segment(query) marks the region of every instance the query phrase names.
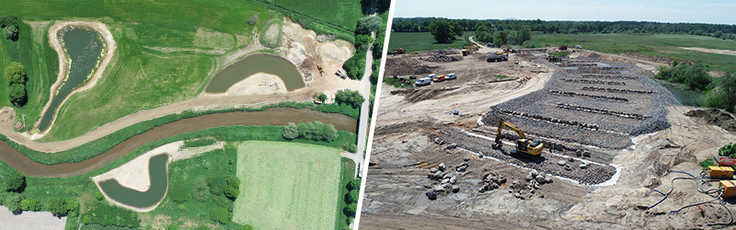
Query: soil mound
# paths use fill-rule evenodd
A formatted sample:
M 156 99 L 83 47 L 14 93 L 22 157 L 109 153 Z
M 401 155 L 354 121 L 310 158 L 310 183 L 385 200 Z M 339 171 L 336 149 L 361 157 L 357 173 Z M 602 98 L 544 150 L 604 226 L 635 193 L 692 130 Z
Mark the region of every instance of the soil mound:
M 736 120 L 733 115 L 727 112 L 717 109 L 706 109 L 704 110 L 694 110 L 688 111 L 685 115 L 687 116 L 705 119 L 706 122 L 711 125 L 715 125 L 720 127 L 728 131 L 732 132 L 736 132 Z
M 438 68 L 437 67 L 433 67 L 423 64 L 416 59 L 406 58 L 397 59 L 387 60 L 385 68 L 385 76 L 396 76 L 417 75 L 421 75 L 428 74 L 432 73 L 432 69 Z

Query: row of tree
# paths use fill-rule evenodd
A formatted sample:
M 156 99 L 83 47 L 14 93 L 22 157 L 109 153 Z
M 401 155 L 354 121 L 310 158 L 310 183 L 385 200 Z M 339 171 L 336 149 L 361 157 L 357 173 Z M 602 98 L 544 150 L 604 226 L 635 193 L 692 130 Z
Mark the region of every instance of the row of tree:
M 698 98 L 696 102 L 699 106 L 724 109 L 731 112 L 736 112 L 736 74 L 727 72 L 720 78 L 720 81 L 715 81 L 713 77 L 708 74 L 708 70 L 700 62 L 693 65 L 684 64 L 680 64 L 673 62 L 671 67 L 661 66 L 658 74 L 653 77 L 670 82 L 682 84 L 690 88 L 708 92 L 704 97 Z
M 496 30 L 494 26 L 479 25 L 476 29 L 474 40 L 483 43 L 493 43 L 499 46 L 505 44 L 512 44 L 521 45 L 526 41 L 530 40 L 532 32 L 530 26 L 523 26 L 515 30 Z M 429 25 L 429 31 L 438 43 L 446 43 L 455 40 L 456 36 L 462 36 L 463 34 L 464 27 L 459 24 L 457 20 L 452 20 L 438 19 L 433 21 Z
M 346 186 L 349 192 L 345 195 L 344 199 L 345 205 L 343 212 L 348 216 L 347 223 L 348 225 L 352 223 L 357 210 L 357 204 L 359 200 L 359 193 L 361 181 L 360 179 L 352 179 Z
M 445 20 L 456 23 L 465 31 L 476 31 L 480 26 L 484 26 L 492 28 L 497 31 L 503 31 L 507 30 L 518 31 L 525 27 L 529 27 L 529 29 L 535 33 L 543 33 L 550 34 L 559 33 L 566 34 L 589 33 L 651 33 L 684 34 L 711 36 L 726 39 L 736 39 L 736 25 L 711 24 L 697 23 L 663 23 L 659 22 L 619 21 L 543 21 L 539 19 L 535 20 L 507 20 L 489 19 L 485 20 L 463 19 L 443 19 Z M 429 32 L 432 30 L 431 23 L 442 18 L 393 18 L 392 31 L 399 32 Z
M 26 104 L 27 100 L 26 84 L 27 78 L 27 73 L 23 66 L 20 62 L 12 62 L 6 66 L 5 71 L 5 79 L 9 85 L 8 95 L 9 93 L 9 99 L 11 103 L 17 106 L 22 106 Z
M 330 142 L 334 141 L 337 137 L 337 131 L 333 124 L 326 124 L 320 121 L 314 121 L 314 122 L 294 124 L 293 122 L 289 122 L 282 133 L 283 137 L 288 140 L 291 140 L 299 138 L 309 140 L 317 141 Z

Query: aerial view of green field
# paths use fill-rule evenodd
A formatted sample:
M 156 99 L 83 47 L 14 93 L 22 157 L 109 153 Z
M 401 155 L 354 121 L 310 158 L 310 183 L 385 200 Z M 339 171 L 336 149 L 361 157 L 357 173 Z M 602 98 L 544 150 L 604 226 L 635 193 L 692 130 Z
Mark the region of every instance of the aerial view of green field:
M 357 202 L 358 186 L 346 187 L 349 182 L 360 184 L 355 167 L 364 161 L 369 117 L 378 71 L 374 62 L 381 59 L 371 45 L 382 46 L 390 1 L 343 1 L 339 2 L 234 0 L 214 1 L 156 1 L 140 0 L 121 2 L 76 1 L 42 1 L 0 2 L 0 102 L 0 188 L 0 204 L 8 209 L 0 211 L 3 225 L 19 229 L 102 229 L 106 228 L 205 229 L 267 229 L 284 224 L 312 220 L 309 229 L 350 228 L 357 210 L 347 208 Z M 265 141 L 264 152 L 290 145 L 320 146 L 320 154 L 306 154 L 294 159 L 322 161 L 329 171 L 313 173 L 331 180 L 320 180 L 320 188 L 333 192 L 303 197 L 309 206 L 280 202 L 277 198 L 260 200 L 283 208 L 269 212 L 269 219 L 242 217 L 259 210 L 261 206 L 242 202 L 250 191 L 276 191 L 280 185 L 249 183 L 238 164 L 264 164 L 237 152 L 242 141 Z M 317 203 L 325 215 L 294 217 L 289 213 L 304 212 Z M 48 214 L 55 217 L 33 223 L 26 219 Z M 292 186 L 312 186 L 297 179 Z M 356 198 L 348 201 L 344 193 L 353 192 Z M 278 167 L 291 168 L 293 163 L 286 162 Z

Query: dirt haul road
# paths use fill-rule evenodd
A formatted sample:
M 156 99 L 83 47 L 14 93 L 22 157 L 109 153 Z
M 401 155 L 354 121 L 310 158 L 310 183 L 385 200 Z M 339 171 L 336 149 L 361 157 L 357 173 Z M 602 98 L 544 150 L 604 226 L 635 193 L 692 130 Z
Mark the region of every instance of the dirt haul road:
M 445 98 L 439 97 L 417 102 L 408 102 L 406 96 L 383 93 L 376 126 L 371 163 L 368 172 L 363 206 L 361 229 L 409 229 L 418 226 L 425 228 L 446 228 L 457 225 L 457 229 L 476 229 L 497 226 L 501 228 L 546 228 L 559 229 L 568 228 L 619 229 L 644 228 L 703 228 L 710 222 L 728 222 L 731 215 L 717 203 L 705 204 L 703 217 L 694 207 L 676 213 L 668 214 L 684 205 L 713 199 L 697 192 L 693 180 L 674 181 L 675 189 L 668 199 L 652 209 L 645 210 L 664 197 L 651 190 L 670 191 L 670 179 L 683 175 L 668 171 L 681 170 L 697 175 L 701 167 L 696 163 L 716 155 L 718 148 L 736 136 L 714 125 L 708 125 L 706 119 L 688 117 L 683 114 L 693 108 L 678 106 L 666 106 L 666 120 L 672 124 L 670 128 L 653 133 L 635 136 L 635 148 L 619 151 L 593 149 L 597 154 L 610 157 L 600 160 L 617 166 L 620 172 L 608 186 L 590 186 L 557 177 L 552 178 L 552 183 L 542 183 L 535 187 L 534 193 L 518 193 L 520 187 L 535 186 L 525 179 L 532 171 L 503 161 L 480 157 L 459 147 L 447 148 L 448 144 L 438 145 L 434 140 L 462 129 L 469 131 L 475 129 L 478 116 L 439 116 L 429 112 L 448 110 L 436 109 L 442 105 L 429 103 Z M 425 193 L 430 189 L 437 189 L 443 180 L 457 180 L 451 189 L 458 191 L 438 193 L 436 200 L 430 200 Z M 494 178 L 506 179 L 498 187 L 480 192 L 480 188 L 485 185 L 489 174 Z M 395 111 L 404 107 L 431 114 L 407 113 L 407 118 Z M 433 179 L 437 174 L 432 172 L 432 168 L 438 168 L 443 162 L 446 168 L 440 179 Z M 504 88 L 488 89 L 484 94 L 493 95 L 498 91 L 515 92 Z M 396 117 L 399 121 L 383 120 L 385 114 Z M 454 169 L 467 163 L 462 172 Z M 428 103 L 424 107 L 416 106 L 418 102 Z M 733 209 L 734 205 L 727 202 L 726 206 Z M 460 107 L 462 111 L 475 109 Z M 480 95 L 477 101 L 483 101 Z

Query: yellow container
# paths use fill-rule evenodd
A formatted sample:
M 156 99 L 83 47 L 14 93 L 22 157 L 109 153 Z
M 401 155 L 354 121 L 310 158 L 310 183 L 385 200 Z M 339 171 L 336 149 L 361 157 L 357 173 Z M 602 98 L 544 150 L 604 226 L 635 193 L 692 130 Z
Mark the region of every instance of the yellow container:
M 723 193 L 722 196 L 725 197 L 732 197 L 736 196 L 736 181 L 732 180 L 722 180 L 721 179 L 719 188 L 723 189 Z
M 733 178 L 734 174 L 734 170 L 732 167 L 728 166 L 709 166 L 708 171 L 712 179 L 713 178 L 718 178 L 716 177 L 723 178 Z

